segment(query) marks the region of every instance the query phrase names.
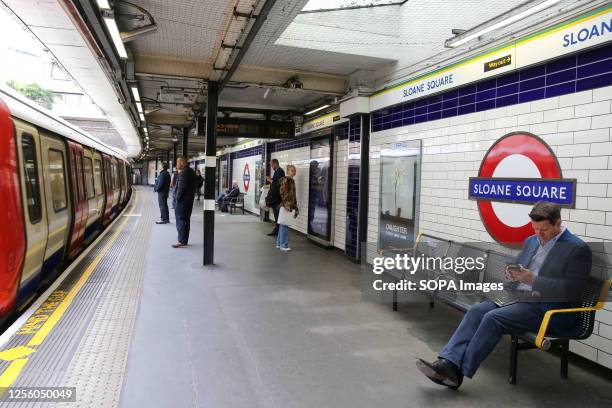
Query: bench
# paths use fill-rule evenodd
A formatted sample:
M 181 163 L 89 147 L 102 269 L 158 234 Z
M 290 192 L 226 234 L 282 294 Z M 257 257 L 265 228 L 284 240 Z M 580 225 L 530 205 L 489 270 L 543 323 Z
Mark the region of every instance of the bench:
M 244 203 L 244 199 L 245 193 L 237 193 L 239 194 L 235 197 L 231 198 L 226 202 L 229 206 L 230 214 L 233 214 L 234 210 L 237 209 L 242 209 L 242 214 L 244 215 L 245 214 Z
M 527 332 L 520 335 L 511 335 L 510 366 L 509 382 L 515 385 L 517 381 L 518 351 L 537 348 L 545 351 L 556 349 L 560 350 L 561 360 L 560 377 L 566 380 L 568 373 L 569 341 L 586 339 L 592 334 L 595 320 L 595 312 L 603 307 L 612 283 L 612 279 L 608 280 L 607 266 L 593 264 L 591 276 L 585 286 L 581 299 L 581 307 L 546 311 L 537 333 Z M 419 233 L 414 246 L 401 252 L 411 256 L 470 257 L 484 257 L 486 261 L 484 270 L 467 270 L 460 277 L 465 282 L 505 282 L 505 266 L 516 259 L 511 255 L 452 241 L 426 234 Z M 546 335 L 551 316 L 560 313 L 579 313 L 582 324 L 582 331 L 578 336 L 552 337 Z M 485 300 L 481 293 L 473 292 L 432 291 L 428 293 L 430 297 L 430 307 L 434 307 L 434 300 L 437 299 L 455 308 L 465 312 L 473 305 Z M 424 271 L 428 279 L 439 280 L 459 280 L 458 275 L 450 270 L 439 269 Z M 384 273 L 397 281 L 411 278 L 405 272 L 392 270 Z M 393 310 L 397 310 L 397 289 L 393 293 Z

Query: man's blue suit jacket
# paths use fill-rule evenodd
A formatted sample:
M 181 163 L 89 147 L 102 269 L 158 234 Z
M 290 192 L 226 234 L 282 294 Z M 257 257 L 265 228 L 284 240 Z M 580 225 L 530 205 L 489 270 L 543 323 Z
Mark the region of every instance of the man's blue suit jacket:
M 546 257 L 543 263 L 533 286 L 533 290 L 540 293 L 540 297 L 536 298 L 544 310 L 566 308 L 579 306 L 582 293 L 590 275 L 592 260 L 591 249 L 586 243 L 566 229 L 559 238 Z M 527 268 L 539 245 L 537 236 L 533 235 L 526 239 L 522 250 L 517 257 L 517 262 Z M 566 324 L 576 324 L 578 318 L 577 314 L 572 313 L 556 318 Z

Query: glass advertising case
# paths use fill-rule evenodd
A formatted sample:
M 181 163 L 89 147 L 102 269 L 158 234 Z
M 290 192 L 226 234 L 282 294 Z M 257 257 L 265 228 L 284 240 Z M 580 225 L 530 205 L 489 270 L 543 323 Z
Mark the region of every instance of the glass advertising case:
M 330 137 L 327 137 L 319 139 L 311 140 L 310 145 L 309 192 L 308 219 L 308 234 L 310 238 L 323 244 L 330 244 L 331 235 L 331 224 L 332 182 L 331 149 Z
M 411 247 L 415 240 L 415 235 L 418 228 L 417 222 L 418 216 L 418 193 L 420 185 L 421 140 L 401 143 L 395 143 L 384 146 L 380 152 L 379 232 L 378 237 L 378 247 L 379 251 L 392 250 L 401 250 Z

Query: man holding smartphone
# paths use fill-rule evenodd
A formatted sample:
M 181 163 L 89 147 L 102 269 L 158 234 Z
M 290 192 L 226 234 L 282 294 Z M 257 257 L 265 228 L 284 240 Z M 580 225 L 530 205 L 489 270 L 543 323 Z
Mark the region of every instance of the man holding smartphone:
M 470 308 L 436 361 L 430 363 L 422 359 L 416 360 L 417 368 L 435 383 L 457 389 L 462 383 L 464 375 L 471 379 L 479 366 L 494 348 L 504 334 L 520 334 L 530 331 L 537 331 L 547 310 L 579 306 L 582 289 L 590 276 L 591 262 L 591 251 L 588 245 L 561 224 L 560 207 L 554 203 L 537 202 L 529 214 L 535 234 L 526 239 L 522 250 L 517 257 L 516 264 L 506 266 L 506 276 L 512 289 L 521 294 L 520 301 L 500 306 L 490 300 L 486 300 Z M 549 335 L 578 333 L 582 330 L 578 314 L 568 314 L 553 317 L 549 326 Z

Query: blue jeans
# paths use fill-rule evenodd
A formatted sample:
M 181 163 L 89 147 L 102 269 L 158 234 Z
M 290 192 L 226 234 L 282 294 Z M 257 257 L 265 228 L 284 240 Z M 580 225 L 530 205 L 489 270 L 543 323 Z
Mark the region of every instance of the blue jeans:
M 528 332 L 534 332 L 538 330 L 545 312 L 549 307 L 539 302 L 521 302 L 501 307 L 496 306 L 493 302 L 487 300 L 473 306 L 467 311 L 460 324 L 439 356 L 452 362 L 458 367 L 464 375 L 470 378 L 474 375 L 479 366 L 496 346 L 504 334 L 519 335 Z M 548 333 L 562 333 L 570 335 L 578 328 L 572 325 L 562 324 L 551 320 Z
M 277 236 L 276 245 L 277 247 L 284 248 L 288 248 L 289 233 L 287 225 L 283 225 L 279 224 L 278 226 L 279 228 Z
M 176 203 L 176 187 L 172 187 L 174 188 L 171 188 L 172 196 L 172 209 L 175 209 L 177 204 Z

